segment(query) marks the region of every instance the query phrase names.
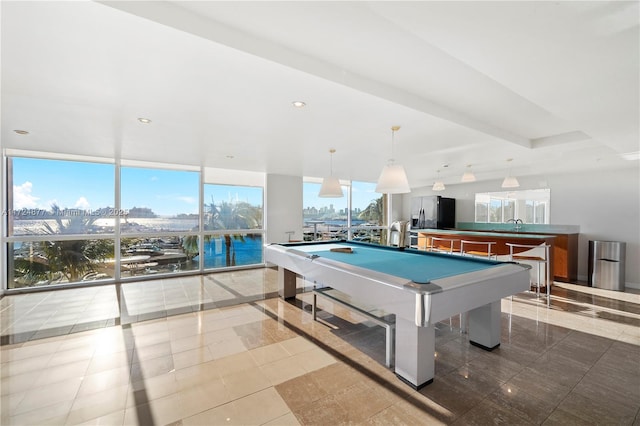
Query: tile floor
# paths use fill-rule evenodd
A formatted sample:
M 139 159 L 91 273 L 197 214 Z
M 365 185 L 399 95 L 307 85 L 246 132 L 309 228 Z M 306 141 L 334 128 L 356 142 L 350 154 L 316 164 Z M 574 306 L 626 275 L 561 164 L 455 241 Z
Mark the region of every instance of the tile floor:
M 0 352 L 1 425 L 89 424 L 98 425 L 221 425 L 370 424 L 374 425 L 465 424 L 616 424 L 640 425 L 640 296 L 560 283 L 554 286 L 551 308 L 529 293 L 503 300 L 502 345 L 491 353 L 472 347 L 456 325 L 456 319 L 438 324 L 435 381 L 418 392 L 401 383 L 384 364 L 384 330 L 321 299 L 320 321 L 312 321 L 309 311 L 310 295 L 303 290 L 293 304 L 274 297 L 276 272 L 268 268 L 195 277 L 187 277 L 100 287 L 7 296 L 0 300 L 2 337 Z

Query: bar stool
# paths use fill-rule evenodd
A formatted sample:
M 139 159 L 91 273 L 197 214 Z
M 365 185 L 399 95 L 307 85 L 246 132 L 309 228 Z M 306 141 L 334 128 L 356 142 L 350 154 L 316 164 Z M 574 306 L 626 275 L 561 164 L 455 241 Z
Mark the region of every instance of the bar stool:
M 549 252 L 551 246 L 547 244 L 533 245 L 506 243 L 509 248 L 509 260 L 517 262 L 526 262 L 535 263 L 537 272 L 536 293 L 538 299 L 540 295 L 541 277 L 541 267 L 544 267 L 545 271 L 545 283 L 547 295 L 547 306 L 550 306 L 550 291 L 551 283 L 549 263 Z
M 477 241 L 461 240 L 460 245 L 460 251 L 462 255 L 477 256 L 481 257 L 496 258 L 498 253 L 493 252 L 492 247 L 496 242 Z
M 454 243 L 458 240 L 444 238 L 434 237 L 430 237 L 430 243 L 428 247 L 429 251 L 436 252 L 452 254 L 457 251 L 454 247 Z

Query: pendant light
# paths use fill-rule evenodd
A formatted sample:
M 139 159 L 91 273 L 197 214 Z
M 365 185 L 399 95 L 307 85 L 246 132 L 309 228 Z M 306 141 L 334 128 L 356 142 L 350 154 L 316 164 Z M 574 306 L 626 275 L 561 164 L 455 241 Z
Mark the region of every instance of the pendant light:
M 438 177 L 435 182 L 432 188 L 433 191 L 442 191 L 446 189 L 444 184 L 442 180 L 439 179 L 439 175 L 440 171 L 439 169 L 437 172 L 438 173 Z
M 400 125 L 391 127 L 392 132 L 391 153 L 392 155 L 387 164 L 383 169 L 378 180 L 375 192 L 380 193 L 394 194 L 409 193 L 410 189 L 406 173 L 403 166 L 394 163 L 395 161 L 393 157 L 394 151 L 394 136 L 396 131 L 400 129 Z
M 475 182 L 476 178 L 474 174 L 471 169 L 471 164 L 467 165 L 467 169 L 464 173 L 461 179 L 461 182 L 465 182 L 466 183 L 471 182 Z
M 508 174 L 503 181 L 501 187 L 504 188 L 515 188 L 520 186 L 518 181 L 517 178 L 511 175 L 511 167 L 509 167 L 509 172 Z M 510 157 L 507 161 L 509 164 L 512 160 Z
M 344 196 L 339 180 L 333 176 L 332 171 L 332 160 L 333 154 L 337 151 L 334 149 L 330 149 L 330 173 L 329 177 L 324 177 L 318 196 L 324 198 L 339 198 Z

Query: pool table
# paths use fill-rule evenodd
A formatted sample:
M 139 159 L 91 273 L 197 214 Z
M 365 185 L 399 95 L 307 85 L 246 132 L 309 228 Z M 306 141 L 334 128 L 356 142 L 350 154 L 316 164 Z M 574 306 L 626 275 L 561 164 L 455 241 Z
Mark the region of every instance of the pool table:
M 400 379 L 418 390 L 434 380 L 435 323 L 457 314 L 468 312 L 468 334 L 470 343 L 490 351 L 500 345 L 501 323 L 501 299 L 529 289 L 530 281 L 528 265 L 382 246 L 346 241 L 270 244 L 265 247 L 265 260 L 278 266 L 279 296 L 286 299 L 296 296 L 296 277 L 301 276 L 321 287 L 331 287 L 347 294 L 359 302 L 395 314 L 395 373 Z M 335 251 L 335 249 L 348 250 L 352 252 Z

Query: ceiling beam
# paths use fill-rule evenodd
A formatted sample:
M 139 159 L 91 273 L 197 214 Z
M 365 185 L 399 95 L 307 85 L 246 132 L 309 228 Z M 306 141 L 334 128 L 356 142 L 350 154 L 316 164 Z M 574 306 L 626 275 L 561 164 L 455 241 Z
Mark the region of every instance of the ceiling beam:
M 526 148 L 531 148 L 532 144 L 530 139 L 476 119 L 465 114 L 387 84 L 356 74 L 330 63 L 309 56 L 305 54 L 248 34 L 197 14 L 170 2 L 148 1 L 97 1 L 102 4 L 158 23 L 253 55 L 333 82 L 427 114 Z

